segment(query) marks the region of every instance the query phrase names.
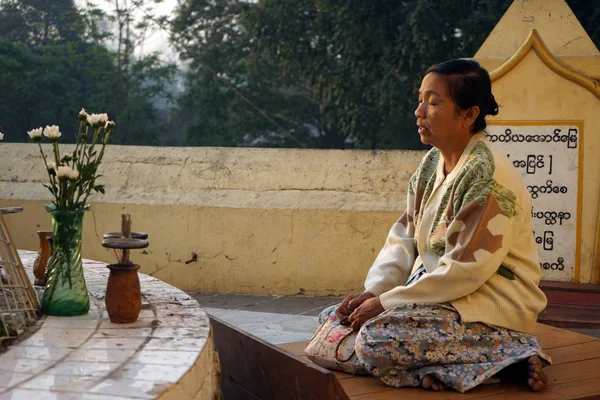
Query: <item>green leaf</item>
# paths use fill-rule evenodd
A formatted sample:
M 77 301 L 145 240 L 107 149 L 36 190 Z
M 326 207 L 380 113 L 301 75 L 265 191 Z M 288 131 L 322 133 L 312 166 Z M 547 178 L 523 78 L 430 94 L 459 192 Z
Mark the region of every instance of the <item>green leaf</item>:
M 497 272 L 498 275 L 500 275 L 509 280 L 515 280 L 515 277 L 512 271 L 503 266 L 500 266 Z
M 104 185 L 97 185 L 93 187 L 93 189 L 95 192 L 99 192 L 103 194 L 105 194 L 105 192 Z

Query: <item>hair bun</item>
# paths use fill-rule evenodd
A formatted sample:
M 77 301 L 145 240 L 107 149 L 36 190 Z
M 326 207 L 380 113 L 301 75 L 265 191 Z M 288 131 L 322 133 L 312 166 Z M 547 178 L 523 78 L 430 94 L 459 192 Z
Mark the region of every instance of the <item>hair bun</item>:
M 498 108 L 499 107 L 495 99 L 494 95 L 490 93 L 488 110 L 486 114 L 489 115 L 493 115 L 493 116 L 497 115 L 499 111 Z

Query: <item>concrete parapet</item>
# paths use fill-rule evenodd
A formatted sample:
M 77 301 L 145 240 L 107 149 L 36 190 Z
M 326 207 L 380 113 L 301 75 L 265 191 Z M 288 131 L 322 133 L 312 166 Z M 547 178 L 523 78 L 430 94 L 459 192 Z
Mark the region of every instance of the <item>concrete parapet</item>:
M 130 213 L 135 221 L 134 230 L 148 232 L 151 247 L 132 256 L 145 272 L 184 290 L 229 293 L 335 295 L 360 290 L 366 273 L 382 245 L 389 229 L 405 208 L 407 182 L 425 152 L 413 151 L 362 151 L 216 148 L 168 148 L 129 146 L 109 146 L 100 169 L 107 194 L 92 197 L 91 208 L 84 221 L 84 257 L 113 263 L 114 255 L 99 245 L 103 232 L 119 230 L 121 213 Z M 36 229 L 50 229 L 50 218 L 42 206 L 50 200 L 50 193 L 41 185 L 47 180 L 42 160 L 35 144 L 3 144 L 0 148 L 0 206 L 21 205 L 26 211 L 6 219 L 18 248 L 36 250 L 38 245 Z M 194 252 L 198 261 L 185 262 L 192 260 Z

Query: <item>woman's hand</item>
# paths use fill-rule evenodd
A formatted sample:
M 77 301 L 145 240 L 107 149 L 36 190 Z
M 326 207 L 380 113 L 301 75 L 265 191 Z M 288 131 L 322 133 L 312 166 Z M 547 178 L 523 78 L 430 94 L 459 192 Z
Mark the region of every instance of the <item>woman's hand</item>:
M 373 297 L 363 301 L 361 305 L 356 308 L 349 316 L 348 319 L 351 324 L 351 326 L 354 330 L 358 331 L 362 325 L 370 319 L 380 314 L 385 311 L 380 301 L 379 297 Z
M 357 294 L 350 295 L 345 298 L 340 305 L 336 310 L 336 314 L 337 318 L 341 321 L 346 318 L 357 308 L 366 300 L 375 296 L 369 292 L 365 292 L 359 295 Z

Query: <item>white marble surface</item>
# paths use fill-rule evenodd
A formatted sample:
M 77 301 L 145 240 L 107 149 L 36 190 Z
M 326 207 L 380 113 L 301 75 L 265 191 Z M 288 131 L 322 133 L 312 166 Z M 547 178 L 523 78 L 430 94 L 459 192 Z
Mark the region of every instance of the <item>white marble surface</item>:
M 0 400 L 9 399 L 137 399 L 174 398 L 166 395 L 174 385 L 190 398 L 198 398 L 200 392 L 205 393 L 207 388 L 197 387 L 203 381 L 197 376 L 183 379 L 193 367 L 199 367 L 211 376 L 209 380 L 212 385 L 217 382 L 215 365 L 197 366 L 208 341 L 213 353 L 209 320 L 203 309 L 187 294 L 163 282 L 139 273 L 143 297 L 141 314 L 137 322 L 126 324 L 112 324 L 105 311 L 104 298 L 109 271 L 103 263 L 84 260 L 84 271 L 92 305 L 88 314 L 74 317 L 61 317 L 47 316 L 38 323 L 40 329 L 28 337 L 10 347 L 8 351 L 0 355 Z M 22 262 L 29 275 L 36 252 L 20 251 Z
M 225 309 L 205 307 L 207 313 L 235 326 L 246 332 L 275 345 L 311 339 L 315 332 L 318 326 L 318 317 L 266 312 Z

